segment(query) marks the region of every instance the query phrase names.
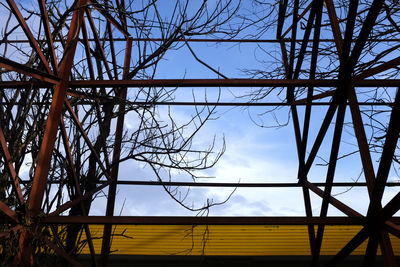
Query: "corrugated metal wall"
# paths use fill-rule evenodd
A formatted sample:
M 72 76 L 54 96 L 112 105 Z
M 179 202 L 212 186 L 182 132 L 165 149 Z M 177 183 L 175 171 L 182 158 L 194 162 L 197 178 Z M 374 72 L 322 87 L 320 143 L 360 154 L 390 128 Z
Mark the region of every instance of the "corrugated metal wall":
M 112 248 L 113 254 L 136 255 L 202 255 L 215 256 L 219 255 L 232 256 L 263 256 L 310 255 L 307 226 L 252 226 L 246 225 L 224 226 L 218 225 L 202 226 L 168 225 L 120 225 L 115 227 Z M 361 226 L 326 226 L 321 255 L 334 255 L 360 230 Z M 102 236 L 103 226 L 91 225 L 90 229 L 94 238 Z M 399 256 L 400 242 L 398 238 L 392 237 L 395 254 Z M 366 246 L 366 242 L 354 251 L 353 255 L 364 255 Z M 101 239 L 94 239 L 96 253 L 100 253 L 101 245 Z M 89 253 L 86 246 L 82 253 Z

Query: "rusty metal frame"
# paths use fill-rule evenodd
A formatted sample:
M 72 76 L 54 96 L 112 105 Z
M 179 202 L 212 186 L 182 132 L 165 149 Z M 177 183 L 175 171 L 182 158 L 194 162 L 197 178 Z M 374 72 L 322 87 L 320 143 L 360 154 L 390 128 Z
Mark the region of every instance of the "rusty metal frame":
M 53 95 L 45 129 L 38 156 L 32 186 L 28 194 L 23 195 L 20 179 L 15 170 L 1 124 L 0 129 L 0 151 L 9 176 L 9 181 L 18 199 L 19 210 L 30 208 L 23 219 L 15 209 L 0 200 L 0 211 L 14 222 L 9 231 L 0 233 L 0 238 L 8 238 L 11 232 L 20 232 L 20 252 L 13 263 L 28 266 L 33 265 L 32 248 L 29 244 L 36 230 L 44 225 L 63 224 L 82 224 L 87 237 L 93 266 L 106 266 L 112 242 L 112 225 L 126 224 L 259 225 L 278 224 L 307 226 L 313 266 L 318 266 L 325 225 L 359 225 L 363 228 L 330 260 L 329 265 L 337 265 L 365 240 L 369 238 L 363 264 L 367 266 L 374 263 L 379 245 L 387 266 L 397 266 L 389 233 L 400 238 L 400 219 L 392 216 L 400 210 L 400 192 L 383 207 L 381 202 L 385 187 L 399 185 L 387 182 L 400 132 L 400 88 L 393 103 L 358 102 L 356 87 L 400 87 L 400 79 L 366 79 L 400 65 L 400 57 L 396 57 L 356 75 L 352 75 L 384 2 L 380 0 L 373 1 L 358 36 L 354 37 L 354 29 L 358 8 L 358 1 L 350 1 L 346 30 L 342 35 L 333 0 L 313 0 L 304 7 L 300 7 L 300 0 L 295 0 L 291 12 L 291 24 L 282 35 L 289 7 L 287 0 L 280 0 L 276 40 L 236 39 L 177 39 L 176 42 L 275 42 L 280 44 L 285 79 L 163 79 L 137 80 L 127 79 L 131 61 L 133 41 L 162 41 L 155 38 L 133 39 L 129 34 L 125 14 L 120 10 L 120 22 L 95 0 L 78 0 L 74 9 L 62 59 L 57 59 L 55 45 L 52 34 L 45 0 L 38 0 L 48 53 L 47 59 L 14 0 L 5 0 L 19 23 L 27 39 L 14 42 L 28 42 L 33 52 L 40 60 L 40 68 L 34 68 L 0 56 L 0 67 L 10 72 L 16 72 L 33 79 L 18 81 L 0 81 L 0 89 L 53 88 Z M 298 183 L 259 183 L 255 184 L 125 181 L 118 181 L 118 171 L 122 145 L 126 104 L 149 106 L 155 105 L 232 106 L 290 106 L 299 162 L 298 173 Z M 239 187 L 302 187 L 306 217 L 152 217 L 114 216 L 114 210 L 117 185 Z M 145 87 L 275 87 L 286 88 L 287 95 L 284 103 L 266 103 L 180 102 L 126 102 L 128 89 Z M 70 102 L 75 97 L 96 104 L 98 120 L 102 121 L 100 107 L 103 103 L 97 92 L 97 88 L 111 88 L 119 100 L 113 155 L 110 164 L 106 148 L 103 157 L 96 151 Z M 40 222 L 35 219 L 41 211 L 46 187 L 57 183 L 48 181 L 52 155 L 58 134 L 62 140 L 76 196 L 49 213 Z M 87 192 L 81 190 L 63 117 L 66 110 L 77 130 L 93 153 L 106 181 L 98 181 L 95 188 Z M 366 183 L 339 183 L 334 181 L 345 116 L 349 108 Z M 379 166 L 375 173 L 360 109 L 362 105 L 388 105 L 391 109 L 391 115 Z M 367 188 L 370 199 L 368 213 L 364 216 L 345 203 L 332 196 L 332 189 L 338 186 L 361 186 Z M 307 177 L 336 113 L 336 118 L 325 183 L 311 183 Z M 335 43 L 339 65 L 338 79 L 316 79 L 319 46 L 322 41 Z M 83 44 L 91 80 L 69 80 L 78 43 Z M 83 202 L 108 186 L 108 196 L 105 216 L 89 216 Z M 312 106 L 323 105 L 329 106 L 314 142 L 309 143 L 309 136 Z M 109 80 L 96 80 L 92 60 L 91 41 L 95 44 Z M 104 226 L 101 254 L 95 251 L 88 224 L 100 224 Z M 126 42 L 122 79 L 118 79 L 117 62 L 114 42 L 121 41 Z M 108 38 L 99 36 L 91 12 L 96 12 L 106 19 Z M 333 39 L 321 39 L 321 23 L 324 7 L 329 18 Z M 44 242 L 58 254 L 72 264 L 79 265 L 63 248 L 46 238 Z M 311 192 L 322 198 L 322 205 L 319 215 L 312 215 Z M 299 79 L 306 54 L 311 45 L 311 62 L 308 67 L 308 79 Z M 83 216 L 61 216 L 62 212 L 76 205 L 80 206 Z M 330 204 L 348 217 L 327 217 Z M 294 93 L 297 87 L 307 88 L 307 97 L 297 100 Z M 103 45 L 105 41 L 110 42 L 112 72 Z M 306 106 L 302 128 L 298 106 Z M 31 230 L 23 227 L 23 221 L 36 221 Z M 298 21 L 304 17 L 307 21 L 306 29 L 299 29 Z M 92 89 L 92 95 L 81 93 L 78 89 Z M 314 87 L 325 88 L 324 92 L 315 95 Z M 124 37 L 114 37 L 113 27 Z M 118 6 L 124 9 L 125 1 L 118 2 Z M 324 102 L 314 100 L 330 98 Z

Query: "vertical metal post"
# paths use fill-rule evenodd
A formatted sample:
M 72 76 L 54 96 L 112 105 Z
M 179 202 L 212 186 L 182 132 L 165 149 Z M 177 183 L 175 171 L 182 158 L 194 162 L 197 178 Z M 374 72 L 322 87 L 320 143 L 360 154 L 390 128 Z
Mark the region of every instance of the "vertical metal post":
M 119 164 L 122 142 L 123 128 L 125 116 L 125 101 L 127 97 L 127 88 L 123 87 L 120 92 L 120 96 L 121 101 L 118 112 L 119 113 L 117 121 L 113 155 L 111 175 L 111 182 L 109 187 L 108 194 L 106 212 L 106 216 L 114 216 L 114 211 L 116 192 L 118 175 L 119 169 Z M 111 231 L 112 225 L 108 224 L 104 226 L 102 245 L 102 251 L 101 253 L 102 257 L 101 261 L 103 267 L 107 266 L 108 262 L 108 256 L 110 252 L 111 240 Z M 125 55 L 125 59 L 123 77 L 124 79 L 129 72 L 131 56 L 132 43 L 132 39 L 128 38 L 126 46 Z
M 79 31 L 83 15 L 83 11 L 80 7 L 86 4 L 86 0 L 79 0 L 77 8 L 74 12 L 67 40 L 67 45 L 65 49 L 65 54 L 63 60 L 60 65 L 59 74 L 61 80 L 58 84 L 54 86 L 54 93 L 52 103 L 46 125 L 45 132 L 39 153 L 31 190 L 29 196 L 29 208 L 28 217 L 33 217 L 37 215 L 41 209 L 44 193 L 47 183 L 47 178 L 50 167 L 52 153 L 56 139 L 57 131 L 61 116 L 62 110 L 70 75 L 77 42 L 79 37 Z M 14 262 L 16 264 L 20 266 L 28 266 L 33 265 L 32 247 L 30 243 L 34 233 L 26 230 L 21 232 L 19 247 L 20 250 Z

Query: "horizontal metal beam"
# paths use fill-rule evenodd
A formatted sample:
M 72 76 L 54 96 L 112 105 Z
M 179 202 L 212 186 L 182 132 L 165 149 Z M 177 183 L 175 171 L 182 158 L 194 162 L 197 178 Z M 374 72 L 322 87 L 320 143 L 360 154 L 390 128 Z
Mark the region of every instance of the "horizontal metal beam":
M 337 87 L 340 82 L 335 79 L 318 80 L 300 79 L 295 80 L 287 79 L 153 79 L 151 80 L 116 80 L 74 81 L 70 82 L 69 87 L 72 88 L 86 88 L 109 87 L 191 87 L 285 87 L 289 86 L 304 87 L 314 86 L 315 87 Z M 400 87 L 400 79 L 376 79 L 374 80 L 353 81 L 355 87 Z
M 368 220 L 364 217 L 296 217 L 231 217 L 227 216 L 217 217 L 197 217 L 175 216 L 53 216 L 49 216 L 40 222 L 44 224 L 82 224 L 86 223 L 91 224 L 126 224 L 149 225 L 313 225 L 317 224 L 324 225 L 365 225 Z M 392 218 L 392 222 L 400 223 L 400 217 Z
M 2 201 L 0 201 L 0 211 L 4 213 L 6 215 L 12 219 L 17 222 L 19 222 L 17 213 L 13 210 L 6 204 Z
M 213 43 L 272 43 L 287 42 L 291 42 L 291 38 L 284 38 L 280 40 L 274 39 L 251 39 L 247 38 L 239 39 L 224 39 L 202 38 L 189 38 L 185 39 L 178 39 L 174 42 L 190 42 Z M 132 42 L 160 42 L 165 41 L 165 39 L 159 38 L 132 38 Z M 367 40 L 370 41 L 393 42 L 400 42 L 400 38 L 385 38 L 379 39 L 375 38 L 371 38 Z M 28 43 L 28 40 L 12 40 L 8 39 L 6 40 L 0 40 L 0 44 L 7 43 L 7 44 L 24 43 Z M 114 38 L 113 41 L 118 42 L 126 42 L 128 38 Z M 319 42 L 335 42 L 335 39 L 319 39 Z M 109 38 L 100 38 L 100 41 L 109 41 Z M 299 43 L 304 41 L 303 39 L 295 39 Z M 308 40 L 309 44 L 310 43 L 314 42 L 313 38 Z M 89 38 L 88 41 L 94 41 L 94 38 Z M 57 38 L 54 42 L 61 42 Z M 356 42 L 357 39 L 353 39 L 352 42 Z M 78 39 L 82 42 L 84 40 Z
M 256 102 L 258 103 L 250 102 L 136 102 L 132 102 L 128 101 L 127 104 L 131 105 L 144 106 L 150 106 L 154 105 L 161 106 L 242 106 L 257 107 L 274 106 L 272 107 L 281 106 L 293 106 L 292 104 L 284 102 Z M 389 106 L 393 105 L 393 102 L 388 103 L 380 102 L 361 102 L 357 105 L 364 106 Z M 312 105 L 317 106 L 328 106 L 332 103 L 328 102 L 313 102 Z M 299 103 L 293 105 L 296 106 L 304 106 L 308 103 Z
M 195 102 L 191 101 L 177 102 L 156 102 L 146 101 L 148 102 L 140 101 L 126 101 L 125 104 L 137 106 L 141 107 L 156 106 L 209 106 L 246 107 L 266 107 L 289 106 L 305 106 L 308 104 L 304 102 L 291 104 L 286 102 L 220 102 Z M 103 100 L 99 98 L 88 97 L 86 100 L 79 96 L 82 100 L 75 101 L 73 105 L 93 105 L 94 102 L 91 99 L 101 100 L 97 102 L 100 105 L 106 105 L 113 101 L 113 98 L 105 99 Z M 391 102 L 358 102 L 357 105 L 362 106 L 391 106 L 395 103 Z M 38 101 L 36 102 L 32 102 L 32 105 L 50 105 L 52 101 Z M 313 102 L 312 105 L 315 106 L 328 106 L 332 103 L 328 102 Z M 19 106 L 20 105 L 24 106 L 27 104 L 24 102 L 18 102 L 11 105 Z M 5 102 L 0 102 L 0 105 L 8 105 L 11 103 Z M 66 95 L 74 96 L 74 94 L 68 94 Z M 349 105 L 348 103 L 345 105 Z
M 295 188 L 302 187 L 302 185 L 298 183 L 228 183 L 206 182 L 169 182 L 147 181 L 123 180 L 119 180 L 115 182 L 119 185 L 146 186 L 177 186 L 200 187 L 231 187 L 238 188 L 242 187 L 247 188 Z M 368 185 L 364 182 L 334 182 L 333 185 L 335 187 L 365 187 Z M 387 187 L 395 187 L 400 186 L 400 183 L 391 182 L 386 184 Z M 324 187 L 326 183 L 312 183 L 312 185 L 320 187 Z M 59 184 L 59 181 L 49 181 L 48 184 Z M 21 181 L 20 184 L 27 184 L 32 181 Z M 107 183 L 109 181 L 101 181 L 96 183 L 99 184 Z
M 77 80 L 69 82 L 69 88 L 93 88 L 106 87 L 110 88 L 129 87 L 286 87 L 290 86 L 299 87 L 337 87 L 340 82 L 336 79 L 313 80 L 307 79 L 151 79 L 149 80 Z M 354 87 L 400 87 L 400 79 L 372 79 L 370 80 L 361 80 L 353 81 Z M 0 84 L 0 88 L 23 88 L 29 86 L 43 87 L 46 88 L 51 86 L 51 83 L 36 82 L 2 81 Z
M 4 68 L 8 70 L 9 71 L 13 71 L 32 77 L 48 83 L 47 87 L 50 87 L 55 84 L 59 84 L 60 78 L 50 74 L 42 72 L 33 68 L 27 66 L 11 60 L 0 56 L 0 68 Z M 1 85 L 4 82 L 0 82 Z

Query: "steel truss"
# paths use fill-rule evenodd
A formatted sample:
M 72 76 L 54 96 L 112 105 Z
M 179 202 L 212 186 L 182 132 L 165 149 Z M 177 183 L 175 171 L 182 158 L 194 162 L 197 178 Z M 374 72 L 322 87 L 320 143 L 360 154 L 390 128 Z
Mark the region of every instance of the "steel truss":
M 21 181 L 15 169 L 6 136 L 3 132 L 4 124 L 0 128 L 0 138 L 2 157 L 18 201 L 17 208 L 0 201 L 0 209 L 12 222 L 10 229 L 0 234 L 1 238 L 8 238 L 12 232 L 20 232 L 20 252 L 15 262 L 21 266 L 33 265 L 32 248 L 29 244 L 41 225 L 64 224 L 83 224 L 94 265 L 98 265 L 97 258 L 99 252 L 94 251 L 88 224 L 105 224 L 101 258 L 104 265 L 110 250 L 111 225 L 116 224 L 288 224 L 308 225 L 313 266 L 318 264 L 325 224 L 341 225 L 354 224 L 363 226 L 362 230 L 330 261 L 331 266 L 337 264 L 368 238 L 368 246 L 365 254 L 364 265 L 373 262 L 379 245 L 384 256 L 386 266 L 397 266 L 388 233 L 400 238 L 399 219 L 392 216 L 400 210 L 400 192 L 384 206 L 380 205 L 386 186 L 397 186 L 387 182 L 400 131 L 400 91 L 391 103 L 372 102 L 359 102 L 355 87 L 399 87 L 400 79 L 366 79 L 400 65 L 399 56 L 354 76 L 355 68 L 384 3 L 380 0 L 373 1 L 358 36 L 353 36 L 354 24 L 357 8 L 356 0 L 350 3 L 345 33 L 341 32 L 333 0 L 314 0 L 299 14 L 299 1 L 295 0 L 293 10 L 289 10 L 287 0 L 279 0 L 279 15 L 276 40 L 224 40 L 194 39 L 188 41 L 199 42 L 280 42 L 286 75 L 286 79 L 209 79 L 133 80 L 129 73 L 132 42 L 163 39 L 135 39 L 130 36 L 123 15 L 117 20 L 95 0 L 76 0 L 68 30 L 68 38 L 65 42 L 62 57 L 56 54 L 55 42 L 60 42 L 52 36 L 45 0 L 38 0 L 47 43 L 43 44 L 36 40 L 14 0 L 7 0 L 7 5 L 23 30 L 26 40 L 17 42 L 27 42 L 40 62 L 37 67 L 24 65 L 9 58 L 0 57 L 0 67 L 8 71 L 17 72 L 27 79 L 0 82 L 0 89 L 52 88 L 51 108 L 48 113 L 30 191 L 20 186 L 29 182 Z M 124 125 L 126 103 L 145 106 L 162 105 L 247 105 L 273 106 L 286 105 L 290 106 L 296 141 L 299 164 L 297 184 L 236 184 L 139 182 L 117 181 Z M 113 217 L 117 184 L 206 186 L 279 187 L 300 186 L 303 191 L 306 217 L 269 217 L 249 218 L 211 217 L 207 218 L 165 217 Z M 69 114 L 90 148 L 95 151 L 77 114 L 69 103 L 75 100 L 94 100 L 102 104 L 106 103 L 99 93 L 88 94 L 81 89 L 96 89 L 106 87 L 115 90 L 114 97 L 121 99 L 116 125 L 113 157 L 106 154 L 96 154 L 96 160 L 106 179 L 97 183 L 93 190 L 82 192 L 70 147 L 71 138 L 64 124 L 63 114 Z M 285 103 L 268 103 L 158 102 L 150 101 L 125 103 L 128 89 L 135 87 L 287 87 L 287 98 Z M 37 217 L 43 210 L 42 204 L 46 189 L 52 183 L 48 181 L 54 145 L 60 137 L 63 141 L 66 157 L 73 173 L 71 182 L 76 190 L 76 198 L 64 203 L 38 221 Z M 335 183 L 334 176 L 347 106 L 350 110 L 366 183 Z M 361 105 L 388 105 L 391 109 L 390 121 L 378 168 L 375 172 L 360 110 Z M 327 174 L 325 183 L 312 183 L 306 178 L 336 113 L 336 118 Z M 330 194 L 334 186 L 360 186 L 367 187 L 370 199 L 368 214 L 364 216 Z M 339 65 L 338 77 L 334 79 L 316 79 L 315 75 L 318 61 L 318 48 L 321 42 L 333 42 L 336 46 Z M 70 80 L 78 41 L 87 47 L 87 65 L 91 73 L 91 80 Z M 323 104 L 329 107 L 314 143 L 310 144 L 308 138 L 312 106 L 322 104 L 314 101 L 332 97 Z M 88 216 L 84 201 L 108 186 L 108 198 L 105 216 Z M 116 55 L 112 55 L 111 67 L 104 53 L 104 42 L 113 47 L 115 41 L 126 43 L 122 76 L 117 71 Z M 90 46 L 95 41 L 99 55 L 102 59 L 108 79 L 95 79 Z M 99 37 L 91 15 L 91 11 L 97 11 L 107 23 L 109 38 Z M 333 39 L 320 39 L 321 18 L 324 7 L 328 12 Z M 312 55 L 308 79 L 299 79 L 306 49 L 311 49 Z M 71 258 L 61 245 L 46 239 L 46 244 L 62 257 L 74 264 L 80 264 Z M 320 214 L 312 213 L 310 191 L 323 198 Z M 83 216 L 60 216 L 63 212 L 76 205 L 80 206 Z M 329 204 L 343 212 L 348 217 L 326 217 Z M 307 98 L 295 99 L 296 87 L 308 87 Z M 298 39 L 299 20 L 308 16 L 303 38 Z M 301 127 L 298 109 L 300 105 L 306 106 L 303 128 Z M 286 15 L 290 11 L 292 15 L 292 25 L 283 33 Z M 314 87 L 329 88 L 325 93 L 314 94 Z M 124 0 L 116 2 L 123 10 Z M 26 227 L 26 221 L 35 221 L 30 227 Z M 311 150 L 307 157 L 306 150 L 311 144 Z M 300 44 L 300 52 L 296 57 L 296 49 Z M 95 38 L 88 38 L 89 30 Z M 47 48 L 46 56 L 43 51 L 43 45 Z M 313 226 L 318 226 L 316 233 Z

